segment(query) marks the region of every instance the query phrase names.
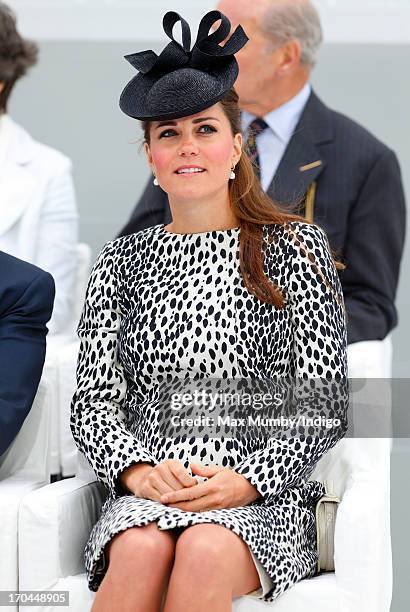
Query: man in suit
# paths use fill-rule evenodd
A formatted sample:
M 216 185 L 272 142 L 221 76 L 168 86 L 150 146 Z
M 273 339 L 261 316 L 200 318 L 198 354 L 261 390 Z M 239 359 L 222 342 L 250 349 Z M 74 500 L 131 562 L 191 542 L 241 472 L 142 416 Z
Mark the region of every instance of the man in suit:
M 394 304 L 404 240 L 405 204 L 399 166 L 395 153 L 357 123 L 327 107 L 312 90 L 309 80 L 322 39 L 321 25 L 317 11 L 309 0 L 261 0 L 251 3 L 246 0 L 221 0 L 217 8 L 230 19 L 233 29 L 240 22 L 251 40 L 237 55 L 240 72 L 235 86 L 240 98 L 243 133 L 264 189 L 272 198 L 285 206 L 300 201 L 302 205 L 298 211 L 322 227 L 327 233 L 331 246 L 348 267 L 341 276 L 348 316 L 348 344 L 385 339 L 397 323 L 397 312 Z M 152 225 L 172 221 L 166 194 L 150 180 L 128 223 L 119 234 L 126 235 Z
M 53 277 L 39 268 L 0 251 L 0 456 L 6 451 L 18 433 L 31 408 L 39 383 L 45 359 L 47 324 L 52 313 L 55 290 Z

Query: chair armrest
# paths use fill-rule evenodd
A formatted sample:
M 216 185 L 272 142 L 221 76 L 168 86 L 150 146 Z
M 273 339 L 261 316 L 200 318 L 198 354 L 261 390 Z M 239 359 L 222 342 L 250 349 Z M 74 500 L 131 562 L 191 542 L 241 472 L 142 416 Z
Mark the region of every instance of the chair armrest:
M 390 527 L 390 458 L 391 440 L 387 438 L 344 438 L 320 460 L 311 476 L 312 480 L 331 480 L 336 493 L 341 499 L 337 514 L 335 534 L 335 572 L 343 612 L 389 612 L 392 582 Z
M 19 586 L 20 590 L 42 590 L 51 589 L 59 579 L 84 572 L 83 555 L 84 549 L 92 528 L 97 521 L 106 495 L 104 487 L 98 482 L 90 482 L 76 477 L 54 483 L 27 495 L 22 502 L 19 515 L 19 565 L 20 571 Z
M 76 475 L 76 449 L 70 428 L 70 413 L 71 399 L 76 387 L 76 370 L 79 342 L 74 333 L 51 335 L 47 345 L 47 356 L 45 369 L 54 383 L 56 401 L 52 416 L 51 458 L 52 462 L 52 474 L 62 473 L 64 477 Z
M 389 464 L 385 457 L 385 463 L 380 468 L 380 481 L 365 469 L 360 469 L 352 473 L 348 479 L 337 514 L 335 533 L 335 572 L 341 598 L 343 612 L 389 612 L 392 594 L 392 560 L 390 526 L 390 494 L 389 479 L 387 473 Z M 354 442 L 378 442 L 389 448 L 390 440 L 354 440 Z
M 14 441 L 0 459 L 0 483 L 11 477 L 15 476 L 17 481 L 48 482 L 50 474 L 49 455 L 50 423 L 53 407 L 53 391 L 52 384 L 46 373 L 43 373 L 35 398 L 28 415 Z
M 75 340 L 63 348 L 60 353 L 58 362 L 59 378 L 60 406 L 60 428 L 59 433 L 61 469 L 63 476 L 71 476 L 77 474 L 77 449 L 71 432 L 70 425 L 71 401 L 76 388 L 76 372 L 78 353 L 80 345 L 79 340 Z
M 1 519 L 0 534 L 0 590 L 18 590 L 18 518 L 19 508 L 22 498 L 33 490 L 45 484 L 44 481 L 27 480 L 20 474 L 11 476 L 0 482 L 0 515 Z
M 41 487 L 49 481 L 49 437 L 51 402 L 50 397 L 50 389 L 44 377 L 41 381 L 34 401 L 30 411 L 13 443 L 2 456 L 0 462 L 0 515 L 1 519 L 0 536 L 0 590 L 18 590 L 18 516 L 21 500 L 34 489 Z

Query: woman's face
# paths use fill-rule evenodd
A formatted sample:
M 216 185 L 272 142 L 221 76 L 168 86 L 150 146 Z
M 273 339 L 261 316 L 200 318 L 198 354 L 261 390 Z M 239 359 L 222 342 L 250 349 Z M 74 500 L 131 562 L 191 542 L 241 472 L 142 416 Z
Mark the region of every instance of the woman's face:
M 242 139 L 241 134 L 232 135 L 230 124 L 219 103 L 202 112 L 181 119 L 151 122 L 150 131 L 150 145 L 144 144 L 149 163 L 162 189 L 174 199 L 180 200 L 207 199 L 223 190 L 227 190 L 231 168 L 237 164 L 241 155 Z

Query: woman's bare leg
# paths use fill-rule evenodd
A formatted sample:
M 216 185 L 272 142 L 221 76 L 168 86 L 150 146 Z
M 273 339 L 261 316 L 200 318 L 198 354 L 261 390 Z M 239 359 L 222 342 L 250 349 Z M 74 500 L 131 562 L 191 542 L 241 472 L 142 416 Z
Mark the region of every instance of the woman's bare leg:
M 159 530 L 155 521 L 146 526 L 130 528 L 116 535 L 106 547 L 109 563 L 107 572 L 98 590 L 92 608 L 92 612 L 159 612 L 161 608 L 161 601 L 173 566 L 177 534 L 170 530 Z
M 175 560 L 169 581 L 165 604 L 163 612 L 180 612 L 185 609 L 191 612 L 230 612 L 232 608 L 232 599 L 253 591 L 260 587 L 260 579 L 248 547 L 244 541 L 229 529 L 219 525 L 209 524 L 199 524 L 185 529 L 178 539 L 175 550 Z

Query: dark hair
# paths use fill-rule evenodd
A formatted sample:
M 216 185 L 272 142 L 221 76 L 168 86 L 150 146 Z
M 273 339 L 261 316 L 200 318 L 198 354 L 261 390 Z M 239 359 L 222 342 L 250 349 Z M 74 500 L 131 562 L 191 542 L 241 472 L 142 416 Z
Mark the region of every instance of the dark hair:
M 24 40 L 17 31 L 15 15 L 8 6 L 0 1 L 0 82 L 4 83 L 4 87 L 0 94 L 0 112 L 5 112 L 7 109 L 7 103 L 12 90 L 17 80 L 22 76 L 26 74 L 27 70 L 37 62 L 38 52 L 38 46 L 33 42 L 28 40 Z
M 232 210 L 239 220 L 240 228 L 240 269 L 245 284 L 249 291 L 263 302 L 274 304 L 278 308 L 284 308 L 284 297 L 282 291 L 266 275 L 264 271 L 263 236 L 263 225 L 279 224 L 287 227 L 288 223 L 294 221 L 311 223 L 302 216 L 288 211 L 299 207 L 300 202 L 296 202 L 286 211 L 265 193 L 255 175 L 252 164 L 247 154 L 243 152 L 239 161 L 235 168 L 236 179 L 229 182 L 229 192 Z M 237 94 L 233 87 L 220 102 L 222 108 L 230 123 L 233 135 L 241 132 L 241 120 Z M 143 121 L 142 125 L 145 140 L 149 145 L 151 121 Z M 327 280 L 316 266 L 316 270 L 320 275 L 339 303 L 339 299 Z M 345 268 L 344 264 L 338 261 L 333 257 L 336 268 L 341 270 Z M 313 264 L 312 254 L 305 253 Z

